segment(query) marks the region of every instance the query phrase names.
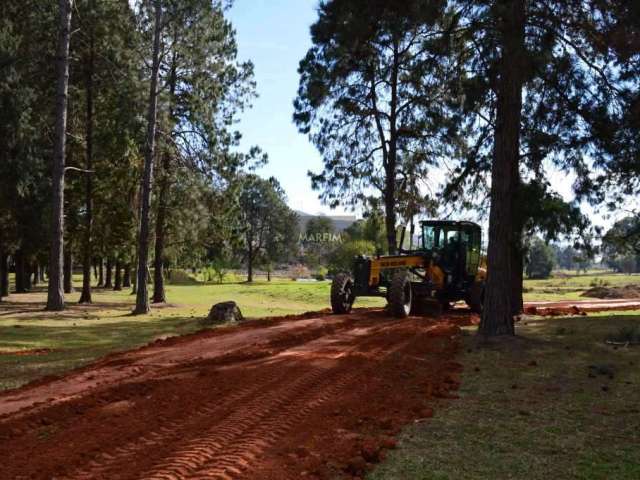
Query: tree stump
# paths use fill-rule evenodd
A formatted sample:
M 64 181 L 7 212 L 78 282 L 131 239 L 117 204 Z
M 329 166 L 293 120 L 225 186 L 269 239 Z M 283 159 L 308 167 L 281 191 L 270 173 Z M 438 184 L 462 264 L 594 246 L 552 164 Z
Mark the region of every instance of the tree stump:
M 216 304 L 212 307 L 209 314 L 204 323 L 207 325 L 214 325 L 233 322 L 240 322 L 245 319 L 235 301 L 229 301 Z

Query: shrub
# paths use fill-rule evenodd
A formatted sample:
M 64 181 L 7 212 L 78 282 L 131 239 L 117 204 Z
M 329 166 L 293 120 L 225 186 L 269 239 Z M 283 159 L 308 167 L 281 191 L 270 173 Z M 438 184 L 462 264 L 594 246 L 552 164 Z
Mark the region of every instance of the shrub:
M 168 279 L 170 284 L 175 285 L 191 285 L 199 283 L 193 276 L 186 271 L 182 269 L 172 269 L 170 277 Z
M 290 266 L 289 271 L 289 275 L 292 280 L 297 280 L 301 278 L 309 278 L 310 274 L 309 270 L 306 266 L 301 264 Z
M 374 243 L 366 240 L 350 240 L 339 245 L 331 254 L 329 260 L 329 273 L 334 274 L 345 271 L 351 271 L 354 260 L 355 257 L 359 255 L 373 255 L 376 249 Z
M 325 267 L 321 266 L 316 273 L 315 278 L 315 279 L 319 281 L 323 281 L 325 280 L 328 273 L 328 269 Z

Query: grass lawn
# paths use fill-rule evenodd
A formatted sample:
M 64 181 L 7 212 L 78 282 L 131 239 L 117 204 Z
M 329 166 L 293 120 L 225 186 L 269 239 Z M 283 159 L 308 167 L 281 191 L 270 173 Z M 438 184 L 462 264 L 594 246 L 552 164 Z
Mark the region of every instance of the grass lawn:
M 368 476 L 369 480 L 514 479 L 640 479 L 640 368 L 640 346 L 615 348 L 604 343 L 604 339 L 624 326 L 640 325 L 640 311 L 575 318 L 527 318 L 518 328 L 519 338 L 502 340 L 480 346 L 472 328 L 464 336 L 465 352 L 460 358 L 464 368 L 458 399 L 436 408 L 434 418 L 407 428 L 397 448 L 383 464 Z
M 32 293 L 11 296 L 0 304 L 0 390 L 14 388 L 46 375 L 58 374 L 75 367 L 83 365 L 110 352 L 135 348 L 161 337 L 190 333 L 202 329 L 198 321 L 206 315 L 214 303 L 235 299 L 246 317 L 276 316 L 324 309 L 329 306 L 329 282 L 274 281 L 272 282 L 257 282 L 253 284 L 193 285 L 167 285 L 169 305 L 153 309 L 150 315 L 133 317 L 129 315 L 135 298 L 127 291 L 119 292 L 94 290 L 93 306 L 78 306 L 79 291 L 67 296 L 68 310 L 61 313 L 43 312 L 47 293 L 41 288 Z M 383 304 L 381 299 L 360 299 L 357 306 L 374 306 Z M 81 282 L 78 276 L 76 286 Z
M 603 273 L 590 273 L 582 275 L 568 275 L 560 273 L 554 273 L 554 277 L 549 279 L 537 280 L 525 279 L 524 284 L 525 291 L 524 296 L 524 301 L 546 301 L 579 300 L 588 300 L 588 297 L 582 297 L 581 293 L 594 286 L 607 286 L 611 287 L 624 286 L 631 284 L 640 284 L 640 274 L 635 274 L 629 275 L 625 274 Z

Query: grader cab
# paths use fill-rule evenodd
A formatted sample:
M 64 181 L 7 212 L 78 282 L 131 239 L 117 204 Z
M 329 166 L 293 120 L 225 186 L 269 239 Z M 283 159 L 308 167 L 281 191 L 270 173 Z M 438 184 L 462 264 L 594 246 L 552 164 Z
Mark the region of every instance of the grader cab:
M 357 256 L 351 272 L 335 275 L 331 290 L 331 303 L 333 312 L 339 314 L 349 313 L 356 298 L 362 296 L 386 296 L 391 313 L 397 317 L 405 317 L 428 302 L 436 302 L 446 308 L 452 302 L 464 300 L 474 312 L 480 312 L 482 308 L 486 272 L 481 253 L 481 227 L 473 222 L 432 220 L 420 222 L 421 230 L 417 249 L 402 250 L 396 255 L 371 257 Z

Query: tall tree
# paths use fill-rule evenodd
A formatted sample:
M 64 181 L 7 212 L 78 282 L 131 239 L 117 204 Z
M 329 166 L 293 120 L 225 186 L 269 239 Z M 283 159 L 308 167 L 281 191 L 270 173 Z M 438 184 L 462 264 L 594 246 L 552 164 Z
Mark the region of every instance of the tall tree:
M 83 247 L 83 271 L 82 290 L 79 303 L 92 303 L 91 286 L 91 266 L 93 253 L 91 244 L 92 240 L 93 220 L 93 185 L 92 170 L 93 166 L 94 118 L 94 84 L 96 47 L 94 18 L 95 12 L 95 0 L 89 0 L 86 15 L 89 19 L 87 23 L 87 35 L 88 51 L 86 55 L 84 72 L 86 113 L 85 164 L 86 171 L 85 186 L 85 217 Z
M 138 248 L 137 288 L 136 303 L 134 314 L 146 314 L 150 311 L 147 281 L 147 271 L 149 248 L 150 220 L 151 195 L 155 149 L 158 94 L 158 84 L 160 64 L 160 43 L 162 28 L 162 5 L 160 0 L 153 1 L 154 8 L 152 64 L 148 102 L 147 123 L 147 132 L 145 144 L 144 168 L 141 187 L 142 196 L 141 203 L 141 212 Z
M 167 251 L 177 231 L 170 225 L 178 220 L 173 215 L 180 207 L 175 200 L 181 183 L 188 184 L 197 176 L 208 177 L 213 184 L 215 177 L 233 177 L 235 173 L 260 157 L 256 149 L 244 155 L 230 150 L 238 144 L 240 136 L 231 129 L 238 111 L 242 110 L 254 95 L 253 67 L 250 62 L 237 62 L 237 49 L 234 30 L 225 16 L 225 2 L 205 0 L 173 1 L 163 1 L 163 28 L 161 37 L 160 94 L 158 98 L 159 117 L 157 137 L 156 174 L 156 203 L 153 303 L 165 302 L 164 273 L 167 261 Z
M 240 213 L 240 219 L 239 226 L 243 241 L 243 252 L 247 267 L 247 281 L 252 283 L 255 264 L 269 260 L 278 260 L 277 256 L 284 253 L 278 246 L 291 245 L 292 240 L 296 242 L 297 217 L 286 204 L 284 192 L 275 178 L 263 179 L 251 173 L 242 179 L 242 188 L 239 199 Z
M 513 202 L 520 180 L 519 164 L 522 93 L 524 81 L 522 60 L 525 52 L 524 38 L 525 30 L 525 0 L 500 0 L 495 5 L 498 28 L 502 50 L 498 66 L 498 76 L 496 92 L 496 125 L 494 137 L 494 150 L 491 174 L 491 210 L 489 222 L 489 242 L 487 260 L 490 267 L 488 271 L 483 313 L 479 330 L 485 335 L 514 334 L 513 313 L 513 298 L 508 289 L 514 275 L 514 251 L 517 247 L 515 237 Z
M 525 252 L 522 241 L 523 229 L 529 222 L 526 206 L 532 199 L 526 192 L 532 179 L 544 185 L 549 165 L 564 171 L 572 170 L 577 174 L 576 193 L 588 188 L 593 181 L 589 158 L 603 151 L 601 144 L 609 135 L 599 119 L 610 108 L 618 108 L 620 98 L 611 80 L 615 76 L 609 60 L 589 44 L 593 23 L 608 15 L 602 2 L 594 2 L 588 10 L 583 2 L 545 2 L 537 0 L 477 2 L 462 0 L 452 2 L 451 41 L 460 47 L 455 51 L 461 60 L 459 71 L 464 73 L 452 80 L 459 85 L 466 122 L 474 124 L 466 159 L 453 180 L 454 184 L 466 175 L 477 178 L 469 183 L 482 186 L 476 174 L 485 179 L 487 170 L 491 170 L 491 205 L 489 243 L 489 276 L 485 296 L 486 305 L 480 330 L 484 335 L 513 334 L 513 317 L 522 303 L 522 259 Z M 534 200 L 545 203 L 545 196 Z M 546 195 L 548 190 L 538 189 L 540 193 Z
M 52 311 L 63 310 L 65 306 L 63 286 L 64 252 L 64 193 L 66 129 L 67 123 L 67 98 L 69 78 L 69 57 L 70 33 L 73 0 L 59 0 L 59 28 L 56 64 L 57 78 L 54 150 L 52 177 L 53 190 L 52 195 L 52 236 L 50 253 L 48 294 L 46 309 Z
M 437 33 L 445 2 L 420 0 L 401 2 L 385 0 L 333 0 L 320 3 L 319 19 L 311 28 L 313 46 L 299 65 L 300 85 L 296 101 L 294 119 L 302 133 L 308 133 L 323 157 L 325 168 L 320 174 L 310 173 L 313 187 L 321 191 L 321 198 L 333 206 L 340 204 L 364 204 L 371 195 L 378 194 L 383 201 L 388 249 L 391 254 L 396 252 L 396 229 L 399 209 L 405 211 L 406 193 L 421 190 L 413 187 L 415 183 L 427 177 L 427 167 L 455 148 L 456 119 L 450 115 L 445 84 L 437 78 L 450 68 L 442 55 L 448 48 Z

